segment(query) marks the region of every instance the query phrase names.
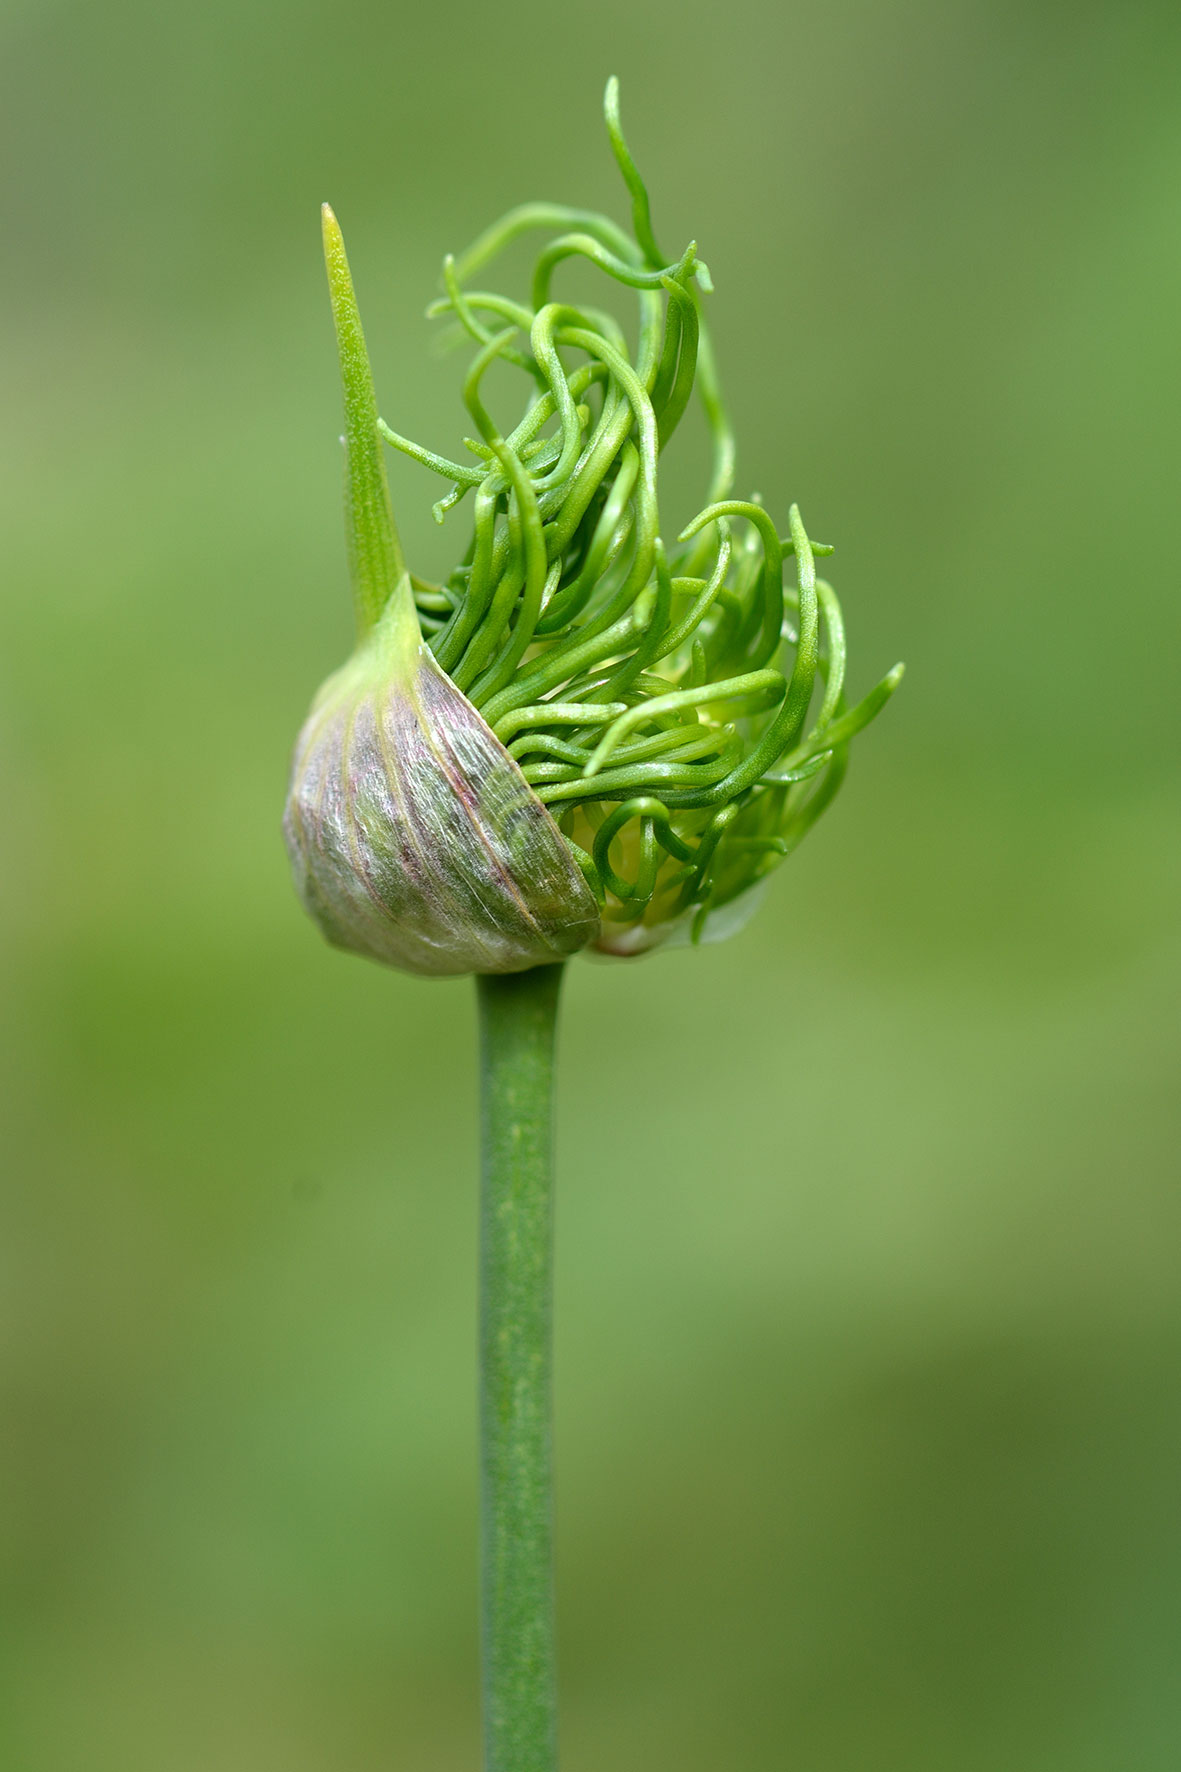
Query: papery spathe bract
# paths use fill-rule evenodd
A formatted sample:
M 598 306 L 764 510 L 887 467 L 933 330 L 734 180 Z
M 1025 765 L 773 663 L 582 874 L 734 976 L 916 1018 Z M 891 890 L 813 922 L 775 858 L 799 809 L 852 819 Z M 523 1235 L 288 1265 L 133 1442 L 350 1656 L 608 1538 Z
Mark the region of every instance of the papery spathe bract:
M 345 667 L 323 686 L 297 742 L 284 828 L 299 895 L 327 938 L 336 945 L 411 972 L 430 976 L 510 972 L 564 959 L 594 939 L 600 927 L 597 906 L 566 840 L 484 720 L 436 664 L 418 631 L 408 586 L 391 600 L 373 632 Z

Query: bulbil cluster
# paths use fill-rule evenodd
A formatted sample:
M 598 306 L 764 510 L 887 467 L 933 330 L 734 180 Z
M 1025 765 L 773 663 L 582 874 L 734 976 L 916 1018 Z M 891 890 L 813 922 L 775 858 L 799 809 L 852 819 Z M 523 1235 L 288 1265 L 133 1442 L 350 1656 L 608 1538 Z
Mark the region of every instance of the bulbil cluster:
M 645 190 L 621 133 L 615 81 L 605 96 L 609 139 L 632 199 L 632 236 L 602 215 L 545 203 L 514 209 L 444 270 L 444 294 L 428 312 L 452 317 L 477 347 L 462 390 L 477 436 L 464 439 L 467 460 L 450 459 L 401 436 L 379 417 L 340 228 L 325 207 L 325 247 L 345 392 L 347 521 L 360 642 L 352 660 L 323 687 L 298 741 L 284 827 L 301 897 L 330 941 L 411 971 L 434 975 L 521 970 L 586 948 L 626 956 L 672 940 L 717 938 L 745 919 L 760 884 L 829 806 L 844 776 L 850 741 L 882 708 L 902 675 L 899 665 L 851 709 L 844 696 L 846 643 L 838 600 L 815 563 L 832 550 L 811 540 L 794 505 L 784 535 L 761 503 L 731 499 L 735 454 L 701 310 L 711 282 L 693 242 L 673 261 L 657 247 Z M 439 522 L 471 495 L 473 531 L 461 561 L 441 585 L 408 572 L 392 518 L 382 448 L 390 444 L 450 484 L 434 511 Z M 673 542 L 661 535 L 657 469 L 696 388 L 712 435 L 713 469 L 706 505 Z M 553 299 L 555 272 L 576 257 L 635 295 L 639 320 L 634 348 L 611 312 Z M 503 248 L 531 230 L 546 234 L 527 304 L 472 284 Z M 502 432 L 484 402 L 484 377 L 496 363 L 512 365 L 525 380 L 524 412 L 514 429 Z

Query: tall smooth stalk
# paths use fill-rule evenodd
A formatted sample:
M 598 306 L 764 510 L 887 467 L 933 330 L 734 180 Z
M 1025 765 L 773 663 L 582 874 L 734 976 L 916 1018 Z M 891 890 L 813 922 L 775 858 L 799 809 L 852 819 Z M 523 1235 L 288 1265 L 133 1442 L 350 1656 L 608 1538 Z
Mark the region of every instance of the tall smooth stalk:
M 481 1611 L 486 1772 L 555 1772 L 556 1756 L 553 1553 L 552 1410 L 553 1093 L 555 1029 L 563 966 L 549 965 L 516 974 L 478 976 L 481 1048 L 482 1165 L 480 1259 L 480 1410 L 482 1579 Z

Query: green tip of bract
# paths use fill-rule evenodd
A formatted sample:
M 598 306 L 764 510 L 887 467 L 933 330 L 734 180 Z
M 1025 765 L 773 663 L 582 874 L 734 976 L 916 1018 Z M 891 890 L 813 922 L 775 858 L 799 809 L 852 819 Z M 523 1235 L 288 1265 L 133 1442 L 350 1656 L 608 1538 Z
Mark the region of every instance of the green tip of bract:
M 323 246 L 336 337 L 344 403 L 346 468 L 346 524 L 350 571 L 359 636 L 369 633 L 391 599 L 402 593 L 407 618 L 412 617 L 406 570 L 393 518 L 369 359 L 341 229 L 329 204 L 321 208 Z
M 903 674 L 899 665 L 852 707 L 845 698 L 845 630 L 835 591 L 815 570 L 821 553 L 793 504 L 783 536 L 760 501 L 733 499 L 734 449 L 701 304 L 712 284 L 692 242 L 671 260 L 656 244 L 647 192 L 621 129 L 618 80 L 609 79 L 603 101 L 610 144 L 631 200 L 631 236 L 604 215 L 538 202 L 512 211 L 444 269 L 444 296 L 431 305 L 470 337 L 475 355 L 462 392 L 475 431 L 456 457 L 410 441 L 378 417 L 365 342 L 340 229 L 327 203 L 322 224 L 345 403 L 349 556 L 361 641 L 355 659 L 325 687 L 299 740 L 286 831 L 303 899 L 332 941 L 412 971 L 516 971 L 589 946 L 615 955 L 728 933 L 751 909 L 758 887 L 830 804 L 844 776 L 851 739 L 884 707 Z M 458 565 L 437 585 L 407 574 L 390 507 L 382 440 L 443 478 L 450 488 L 433 508 L 439 522 L 470 495 L 473 533 Z M 708 502 L 669 548 L 662 540 L 657 469 L 697 389 L 713 443 Z M 632 293 L 639 306 L 635 343 L 611 313 L 552 293 L 560 269 L 572 260 Z M 501 249 L 533 228 L 547 232 L 526 301 L 472 282 Z M 522 414 L 507 424 L 483 387 L 493 364 L 519 371 L 527 389 Z

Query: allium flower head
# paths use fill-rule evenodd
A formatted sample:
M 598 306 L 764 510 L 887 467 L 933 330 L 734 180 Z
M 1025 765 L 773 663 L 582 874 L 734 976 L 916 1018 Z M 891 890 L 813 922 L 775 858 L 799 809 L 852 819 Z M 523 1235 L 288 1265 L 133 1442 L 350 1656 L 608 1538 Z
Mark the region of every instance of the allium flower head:
M 832 549 L 811 540 L 795 505 L 782 532 L 760 502 L 731 499 L 735 455 L 701 310 L 711 280 L 693 241 L 673 260 L 656 246 L 646 193 L 621 134 L 615 81 L 605 98 L 609 139 L 632 199 L 632 236 L 599 214 L 538 202 L 512 211 L 444 269 L 444 294 L 428 312 L 449 317 L 476 346 L 462 394 L 476 432 L 460 461 L 408 440 L 379 418 L 340 229 L 325 207 L 325 246 L 345 391 L 348 529 L 360 641 L 354 658 L 323 688 L 297 744 L 285 828 L 300 895 L 330 941 L 418 973 L 513 972 L 587 948 L 617 955 L 729 933 L 755 905 L 758 887 L 830 804 L 844 775 L 850 740 L 885 704 L 902 674 L 899 665 L 851 709 L 844 698 L 845 638 L 838 601 L 814 563 Z M 471 535 L 460 562 L 440 585 L 407 571 L 391 514 L 381 439 L 449 482 L 438 522 L 471 496 Z M 707 504 L 674 541 L 661 535 L 659 464 L 697 386 L 714 444 Z M 612 313 L 555 297 L 563 260 L 583 259 L 639 304 L 635 344 Z M 534 230 L 546 235 L 526 303 L 482 288 L 473 280 L 509 243 Z M 485 404 L 484 380 L 493 363 L 513 366 L 525 381 L 524 413 L 506 428 Z

